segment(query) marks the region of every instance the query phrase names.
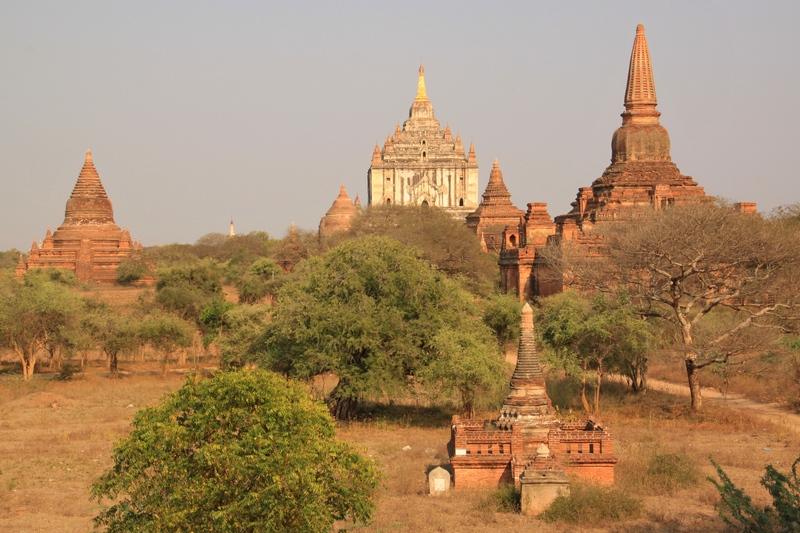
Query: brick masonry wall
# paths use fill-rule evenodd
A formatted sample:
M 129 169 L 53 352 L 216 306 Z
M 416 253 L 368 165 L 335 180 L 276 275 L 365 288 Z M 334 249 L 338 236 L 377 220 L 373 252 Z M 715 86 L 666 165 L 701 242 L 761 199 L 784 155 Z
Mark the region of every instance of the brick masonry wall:
M 512 482 L 511 470 L 509 465 L 504 468 L 459 468 L 454 465 L 454 486 L 457 488 L 482 488 L 493 489 L 503 484 Z
M 581 465 L 579 466 L 567 466 L 566 471 L 568 475 L 573 475 L 592 482 L 610 485 L 614 483 L 614 465 Z

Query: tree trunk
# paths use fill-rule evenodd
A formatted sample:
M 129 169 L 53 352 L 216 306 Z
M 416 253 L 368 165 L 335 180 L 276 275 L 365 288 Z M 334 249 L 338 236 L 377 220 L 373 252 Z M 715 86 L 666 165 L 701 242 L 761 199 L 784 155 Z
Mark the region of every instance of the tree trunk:
M 594 392 L 594 414 L 599 416 L 599 408 L 600 392 L 603 372 L 602 365 L 601 361 L 598 363 L 597 380 L 596 388 Z
M 118 377 L 118 359 L 117 354 L 109 354 L 109 368 L 110 376 L 114 378 Z
M 684 357 L 691 400 L 691 408 L 693 412 L 699 412 L 702 408 L 702 402 L 700 385 L 699 380 L 699 369 L 695 363 L 696 356 L 693 349 L 693 340 L 691 330 L 691 323 L 679 316 L 684 347 Z
M 584 371 L 581 382 L 581 399 L 584 410 L 587 416 L 591 414 L 591 409 L 586 397 L 586 376 Z
M 685 361 L 690 392 L 691 400 L 691 411 L 698 412 L 702 410 L 702 403 L 701 390 L 699 380 L 699 370 L 695 364 L 695 359 L 693 354 L 686 354 Z
M 465 401 L 464 404 L 464 409 L 463 407 L 464 414 L 467 419 L 471 419 L 475 417 L 475 410 L 474 405 L 472 401 Z
M 647 357 L 641 357 L 641 362 L 638 355 L 630 366 L 629 378 L 631 387 L 634 392 L 641 392 L 647 389 Z
M 358 398 L 346 398 L 340 397 L 342 380 L 340 381 L 331 392 L 328 399 L 328 407 L 331 414 L 336 420 L 351 420 L 355 415 L 358 405 Z

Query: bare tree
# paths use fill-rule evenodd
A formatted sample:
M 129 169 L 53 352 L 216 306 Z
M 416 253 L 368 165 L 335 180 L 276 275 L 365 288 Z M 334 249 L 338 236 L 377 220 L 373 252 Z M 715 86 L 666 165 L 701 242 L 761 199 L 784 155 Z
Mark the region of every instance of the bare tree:
M 562 243 L 546 252 L 549 261 L 557 265 L 564 284 L 588 292 L 615 292 L 624 288 L 643 315 L 660 318 L 674 325 L 680 335 L 691 396 L 692 410 L 697 411 L 702 408 L 698 370 L 711 364 L 728 362 L 730 357 L 755 346 L 754 339 L 767 339 L 773 335 L 751 333 L 754 328 L 763 328 L 774 333 L 785 333 L 796 318 L 800 267 L 800 227 L 786 216 L 762 217 L 756 214 L 745 214 L 729 204 L 709 203 L 678 205 L 642 215 L 627 223 L 608 224 L 598 231 L 590 254 L 585 247 Z

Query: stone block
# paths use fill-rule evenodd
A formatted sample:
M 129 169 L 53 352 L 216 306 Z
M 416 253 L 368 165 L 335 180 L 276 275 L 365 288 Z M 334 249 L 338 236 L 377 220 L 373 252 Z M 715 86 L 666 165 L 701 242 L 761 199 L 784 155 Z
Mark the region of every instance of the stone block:
M 450 491 L 451 487 L 451 474 L 445 469 L 439 466 L 429 472 L 428 477 L 429 495 L 440 495 Z
M 565 472 L 560 470 L 527 470 L 520 476 L 521 490 L 521 511 L 523 515 L 534 516 L 539 514 L 548 508 L 559 494 L 569 495 L 569 480 Z

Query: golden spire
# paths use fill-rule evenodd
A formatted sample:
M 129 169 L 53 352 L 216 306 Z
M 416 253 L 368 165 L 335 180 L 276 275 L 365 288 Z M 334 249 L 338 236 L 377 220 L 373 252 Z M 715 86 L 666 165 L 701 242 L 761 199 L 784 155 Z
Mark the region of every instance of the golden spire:
M 426 92 L 424 76 L 424 67 L 420 63 L 418 85 L 418 89 L 415 101 L 428 101 L 428 98 Z

